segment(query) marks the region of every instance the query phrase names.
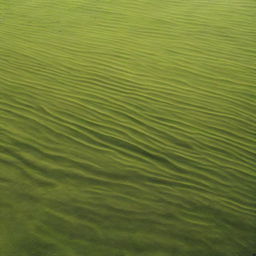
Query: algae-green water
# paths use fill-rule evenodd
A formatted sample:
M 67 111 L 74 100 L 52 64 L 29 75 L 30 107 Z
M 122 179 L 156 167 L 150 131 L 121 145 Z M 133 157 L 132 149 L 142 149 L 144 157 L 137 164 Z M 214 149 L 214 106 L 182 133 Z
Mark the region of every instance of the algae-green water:
M 96 0 L 0 0 L 0 256 L 242 256 L 253 256 L 256 250 L 256 0 Z

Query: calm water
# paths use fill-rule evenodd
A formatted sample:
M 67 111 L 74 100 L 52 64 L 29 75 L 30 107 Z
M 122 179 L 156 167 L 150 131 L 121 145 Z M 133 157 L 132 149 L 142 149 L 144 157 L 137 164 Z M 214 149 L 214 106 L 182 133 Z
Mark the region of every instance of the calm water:
M 233 256 L 250 256 L 256 252 L 256 29 L 256 0 L 137 0 L 0 0 L 0 255 L 7 256 Z

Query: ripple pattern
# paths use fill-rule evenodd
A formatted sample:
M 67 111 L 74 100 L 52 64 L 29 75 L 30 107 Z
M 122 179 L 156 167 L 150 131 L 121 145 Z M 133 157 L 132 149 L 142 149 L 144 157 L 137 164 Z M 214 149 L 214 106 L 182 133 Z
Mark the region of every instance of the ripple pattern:
M 256 252 L 256 62 L 256 22 L 255 18 L 256 4 L 254 0 L 209 1 L 205 0 L 99 0 L 18 0 L 10 1 L 0 0 L 0 235 L 0 256 L 193 256 L 197 255 L 218 256 L 251 255 Z

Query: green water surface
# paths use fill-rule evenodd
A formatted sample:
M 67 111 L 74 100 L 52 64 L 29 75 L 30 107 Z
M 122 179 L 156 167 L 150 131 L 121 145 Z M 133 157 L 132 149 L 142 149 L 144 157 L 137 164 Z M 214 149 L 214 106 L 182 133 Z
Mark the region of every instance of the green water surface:
M 0 256 L 252 256 L 256 250 L 256 0 L 49 0 L 0 0 Z

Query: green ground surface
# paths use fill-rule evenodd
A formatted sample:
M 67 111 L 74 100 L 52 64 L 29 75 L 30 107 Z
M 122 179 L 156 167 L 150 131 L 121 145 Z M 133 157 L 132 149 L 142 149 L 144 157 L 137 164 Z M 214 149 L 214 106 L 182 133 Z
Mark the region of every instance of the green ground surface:
M 250 256 L 256 252 L 256 43 L 256 0 L 167 0 L 0 0 L 0 256 L 223 256 Z

